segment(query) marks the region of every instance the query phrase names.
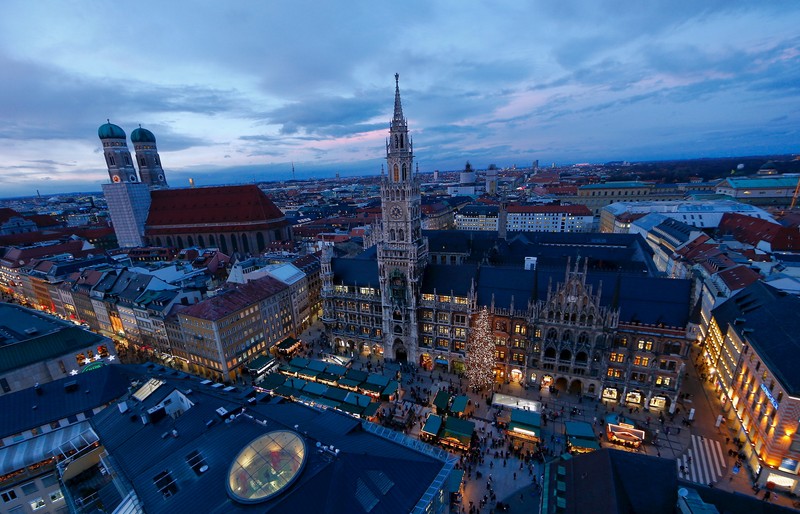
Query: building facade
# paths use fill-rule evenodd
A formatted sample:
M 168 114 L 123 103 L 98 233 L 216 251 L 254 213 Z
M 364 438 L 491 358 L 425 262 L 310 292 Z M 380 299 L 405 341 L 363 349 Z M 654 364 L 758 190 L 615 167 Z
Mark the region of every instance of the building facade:
M 797 315 L 800 305 L 800 298 L 788 295 L 760 282 L 755 282 L 730 298 L 712 311 L 712 315 L 703 344 L 703 359 L 707 375 L 722 403 L 722 416 L 727 426 L 735 433 L 751 477 L 760 487 L 774 487 L 796 494 L 800 491 L 798 475 L 800 459 L 800 377 L 797 372 L 800 363 L 796 349 L 800 343 L 800 320 Z
M 509 205 L 506 210 L 506 230 L 510 232 L 516 231 L 529 232 L 591 232 L 594 216 L 587 207 L 580 205 L 554 205 L 550 206 L 526 205 Z

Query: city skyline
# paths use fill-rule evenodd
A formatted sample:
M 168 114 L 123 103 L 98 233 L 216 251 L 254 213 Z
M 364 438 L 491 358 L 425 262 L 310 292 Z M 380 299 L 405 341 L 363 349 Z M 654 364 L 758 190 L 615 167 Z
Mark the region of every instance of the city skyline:
M 536 159 L 543 163 L 590 162 L 795 153 L 800 112 L 800 38 L 796 34 L 800 6 L 788 4 L 661 2 L 651 5 L 600 7 L 588 2 L 566 6 L 543 2 L 496 6 L 467 6 L 454 3 L 357 4 L 356 8 L 300 3 L 240 7 L 212 4 L 140 2 L 117 14 L 99 3 L 81 4 L 80 11 L 67 4 L 6 3 L 0 27 L 0 58 L 10 79 L 0 84 L 4 125 L 0 132 L 0 182 L 6 197 L 96 189 L 108 179 L 96 130 L 107 118 L 129 133 L 140 125 L 154 132 L 172 187 L 185 187 L 192 176 L 198 185 L 288 179 L 294 162 L 297 177 L 379 174 L 390 113 L 394 72 L 398 72 L 421 170 L 458 169 L 467 159 L 479 168 L 489 164 L 526 166 Z

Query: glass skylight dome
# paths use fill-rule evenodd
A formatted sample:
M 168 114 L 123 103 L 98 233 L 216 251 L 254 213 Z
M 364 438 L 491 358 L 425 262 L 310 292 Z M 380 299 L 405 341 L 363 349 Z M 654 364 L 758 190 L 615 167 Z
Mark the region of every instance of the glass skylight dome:
M 280 493 L 293 483 L 303 469 L 307 455 L 306 444 L 298 434 L 287 430 L 280 430 L 267 433 L 253 440 L 240 451 L 231 466 L 228 476 L 227 489 L 232 498 L 243 503 L 257 503 L 265 501 Z

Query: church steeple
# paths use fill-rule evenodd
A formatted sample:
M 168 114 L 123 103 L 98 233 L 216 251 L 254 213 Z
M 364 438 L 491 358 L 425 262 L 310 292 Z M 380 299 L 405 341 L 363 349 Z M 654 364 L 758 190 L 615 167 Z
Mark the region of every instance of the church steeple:
M 407 121 L 403 115 L 399 86 L 399 74 L 395 73 L 396 84 L 394 110 L 393 117 L 390 124 L 390 131 L 389 138 L 387 142 L 387 161 L 390 181 L 396 183 L 404 183 L 410 181 L 412 174 L 413 152 L 412 144 L 408 132 L 408 128 Z
M 400 93 L 399 86 L 399 73 L 395 73 L 396 86 L 394 108 L 394 114 L 392 122 L 392 126 L 399 125 L 406 126 L 406 121 L 403 115 Z

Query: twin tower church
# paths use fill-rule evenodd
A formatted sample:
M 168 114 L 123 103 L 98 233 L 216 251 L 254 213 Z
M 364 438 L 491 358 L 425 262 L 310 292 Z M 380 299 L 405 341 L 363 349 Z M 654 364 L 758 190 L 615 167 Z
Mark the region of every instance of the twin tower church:
M 169 188 L 157 149 L 155 136 L 149 130 L 139 127 L 130 134 L 134 146 L 136 168 L 130 153 L 125 131 L 110 121 L 97 129 L 102 144 L 110 181 L 102 186 L 119 247 L 163 246 L 179 248 L 198 247 L 215 247 L 227 254 L 255 254 L 265 251 L 271 242 L 291 240 L 291 227 L 283 214 L 256 185 L 219 186 L 181 189 Z

